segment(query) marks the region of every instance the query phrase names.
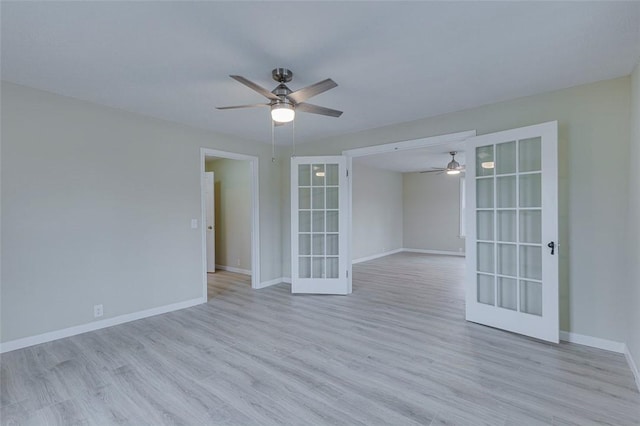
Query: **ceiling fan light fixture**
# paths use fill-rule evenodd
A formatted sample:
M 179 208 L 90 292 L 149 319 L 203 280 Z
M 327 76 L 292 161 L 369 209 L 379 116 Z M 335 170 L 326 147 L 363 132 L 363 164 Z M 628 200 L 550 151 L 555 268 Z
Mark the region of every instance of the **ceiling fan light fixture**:
M 449 175 L 455 175 L 460 174 L 460 170 L 459 170 L 451 169 L 453 170 L 448 170 L 445 172 Z
M 293 121 L 295 117 L 295 110 L 293 106 L 289 103 L 284 102 L 280 102 L 271 106 L 271 116 L 274 121 L 280 123 L 287 123 Z

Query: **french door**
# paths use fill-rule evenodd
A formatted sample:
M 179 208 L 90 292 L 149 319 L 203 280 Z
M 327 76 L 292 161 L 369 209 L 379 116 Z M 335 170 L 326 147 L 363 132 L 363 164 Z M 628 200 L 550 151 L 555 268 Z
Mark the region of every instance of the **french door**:
M 291 163 L 291 237 L 292 293 L 335 294 L 347 294 L 351 292 L 348 279 L 347 250 L 347 209 L 348 203 L 346 158 L 342 156 L 326 156 L 322 157 L 294 157 Z
M 466 297 L 466 320 L 557 343 L 559 338 L 557 215 L 557 121 L 537 125 L 474 137 L 467 140 L 466 153 L 466 194 L 467 224 L 466 246 L 467 260 Z

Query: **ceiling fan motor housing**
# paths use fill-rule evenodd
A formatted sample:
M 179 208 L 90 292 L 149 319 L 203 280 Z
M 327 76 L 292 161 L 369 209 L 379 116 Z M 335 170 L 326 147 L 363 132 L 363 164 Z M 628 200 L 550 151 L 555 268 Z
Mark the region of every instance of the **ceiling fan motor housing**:
M 280 83 L 272 92 L 272 93 L 280 97 L 285 97 L 291 93 L 293 92 L 283 83 Z M 283 99 L 289 103 L 292 103 L 287 99 Z
M 272 70 L 272 78 L 276 81 L 282 83 L 286 83 L 291 81 L 293 77 L 293 72 L 288 69 L 284 68 L 276 68 Z

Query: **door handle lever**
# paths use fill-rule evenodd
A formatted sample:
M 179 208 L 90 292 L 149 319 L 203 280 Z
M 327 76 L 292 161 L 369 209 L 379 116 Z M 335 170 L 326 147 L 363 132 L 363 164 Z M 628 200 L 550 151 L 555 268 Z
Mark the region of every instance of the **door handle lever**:
M 554 255 L 556 244 L 552 241 L 548 243 L 547 247 L 551 249 L 551 255 Z

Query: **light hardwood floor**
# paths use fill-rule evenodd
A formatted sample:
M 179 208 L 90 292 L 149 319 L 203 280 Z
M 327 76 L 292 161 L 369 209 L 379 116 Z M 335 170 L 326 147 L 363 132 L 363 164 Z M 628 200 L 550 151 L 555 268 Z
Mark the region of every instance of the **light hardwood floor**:
M 640 397 L 623 355 L 571 344 L 552 345 L 464 321 L 463 258 L 403 253 L 354 266 L 354 293 L 349 296 L 292 296 L 286 283 L 260 290 L 251 290 L 247 276 L 224 272 L 210 275 L 209 303 L 199 306 L 8 353 L 2 357 L 1 396 L 2 424 L 67 425 L 149 424 L 226 425 L 541 425 L 640 424 Z

